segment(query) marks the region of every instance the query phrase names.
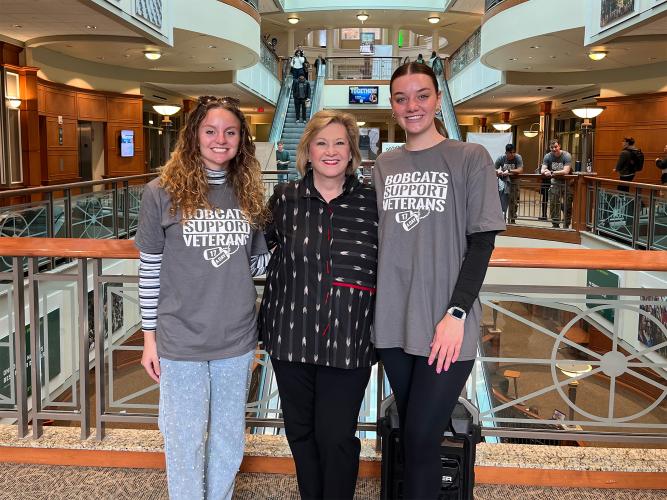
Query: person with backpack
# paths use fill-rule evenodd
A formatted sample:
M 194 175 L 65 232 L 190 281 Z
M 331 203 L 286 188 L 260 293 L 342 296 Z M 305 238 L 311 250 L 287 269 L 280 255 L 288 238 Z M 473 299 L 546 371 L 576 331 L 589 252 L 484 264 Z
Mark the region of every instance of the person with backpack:
M 656 158 L 656 167 L 661 170 L 661 182 L 663 185 L 667 185 L 667 145 L 665 145 L 663 149 L 663 153 L 662 157 Z
M 623 140 L 623 148 L 619 156 L 615 171 L 619 173 L 620 179 L 621 181 L 632 182 L 635 176 L 636 172 L 640 171 L 643 167 L 644 160 L 644 156 L 641 150 L 635 146 L 635 140 L 631 137 L 625 137 Z M 629 192 L 629 186 L 623 185 L 618 185 L 618 191 Z

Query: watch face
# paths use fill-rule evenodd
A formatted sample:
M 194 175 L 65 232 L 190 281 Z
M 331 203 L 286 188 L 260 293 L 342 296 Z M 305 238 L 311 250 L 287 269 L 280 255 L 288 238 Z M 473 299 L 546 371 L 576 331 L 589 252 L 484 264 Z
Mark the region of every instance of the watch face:
M 462 319 L 465 317 L 465 313 L 462 309 L 458 308 L 452 308 L 451 313 L 452 316 L 458 319 Z

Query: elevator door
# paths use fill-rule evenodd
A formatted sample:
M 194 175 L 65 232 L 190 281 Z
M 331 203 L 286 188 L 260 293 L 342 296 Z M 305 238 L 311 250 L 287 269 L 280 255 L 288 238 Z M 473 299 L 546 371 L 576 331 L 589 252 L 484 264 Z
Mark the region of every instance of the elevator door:
M 77 127 L 79 146 L 79 174 L 83 181 L 88 181 L 93 180 L 92 143 L 92 122 L 78 122 Z

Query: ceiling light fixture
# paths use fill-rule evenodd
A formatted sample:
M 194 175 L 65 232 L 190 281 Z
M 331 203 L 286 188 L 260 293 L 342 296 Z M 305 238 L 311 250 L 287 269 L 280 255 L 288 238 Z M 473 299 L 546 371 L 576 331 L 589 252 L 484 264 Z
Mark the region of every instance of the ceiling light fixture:
M 510 129 L 511 128 L 511 124 L 509 123 L 499 122 L 501 123 L 493 123 L 492 126 L 498 131 L 506 131 Z
M 358 13 L 356 16 L 359 21 L 363 23 L 369 18 L 369 15 L 365 13 Z
M 365 125 L 367 123 L 364 121 L 357 121 L 357 126 L 359 126 L 360 127 Z
M 158 113 L 164 116 L 171 116 L 181 110 L 181 106 L 177 105 L 153 105 L 153 109 Z
M 436 24 L 440 22 L 440 18 L 441 17 L 433 15 L 435 16 L 431 16 L 428 18 L 428 22 L 432 24 Z
M 536 137 L 539 133 L 539 124 L 540 123 L 536 122 L 532 124 L 531 124 L 528 130 L 523 130 L 523 135 L 528 138 L 532 138 Z M 538 130 L 533 129 L 537 125 Z
M 94 25 L 86 25 L 86 28 L 90 30 L 95 30 L 98 28 Z
M 160 59 L 162 55 L 160 51 L 154 50 L 145 50 L 147 51 L 143 51 L 144 57 L 148 59 L 149 60 L 154 61 Z
M 290 17 L 289 19 L 288 17 L 288 22 L 293 25 L 299 23 L 300 19 L 297 17 Z
M 585 119 L 591 119 L 596 117 L 602 113 L 605 108 L 596 106 L 587 106 L 589 107 L 584 107 L 572 109 L 572 111 L 577 117 Z
M 21 100 L 20 98 L 12 97 L 7 97 L 6 99 L 8 107 L 12 109 L 19 109 L 21 104 Z
M 593 50 L 589 51 L 588 56 L 591 60 L 596 61 L 597 61 L 601 60 L 605 58 L 607 54 L 607 51 L 596 50 Z

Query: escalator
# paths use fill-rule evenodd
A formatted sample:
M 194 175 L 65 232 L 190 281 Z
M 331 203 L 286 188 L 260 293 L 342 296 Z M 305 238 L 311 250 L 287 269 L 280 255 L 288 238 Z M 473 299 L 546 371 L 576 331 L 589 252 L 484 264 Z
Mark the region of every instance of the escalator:
M 296 110 L 292 95 L 293 77 L 289 71 L 284 71 L 285 75 L 278 99 L 269 137 L 269 142 L 276 144 L 281 140 L 284 144 L 284 150 L 290 154 L 290 171 L 296 172 L 296 150 L 306 123 L 296 123 Z M 326 67 L 323 62 L 319 67 L 316 79 L 310 83 L 311 87 L 311 94 L 310 105 L 306 111 L 308 119 L 322 108 L 322 96 L 326 71 Z

